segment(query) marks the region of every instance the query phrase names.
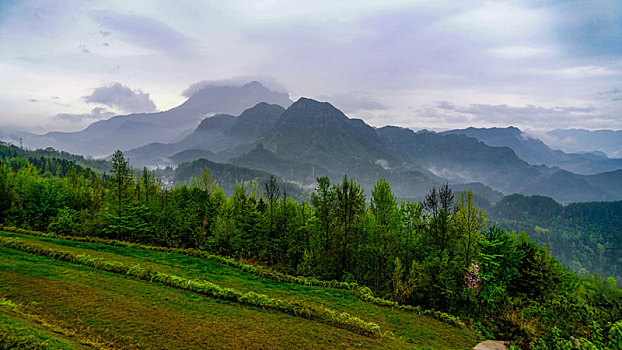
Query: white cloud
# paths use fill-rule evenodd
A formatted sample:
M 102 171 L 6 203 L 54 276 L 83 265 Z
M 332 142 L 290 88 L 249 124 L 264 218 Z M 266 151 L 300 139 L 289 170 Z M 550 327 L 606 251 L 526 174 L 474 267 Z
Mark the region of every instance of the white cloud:
M 114 107 L 127 112 L 151 112 L 156 111 L 156 107 L 154 103 L 150 98 L 149 93 L 142 92 L 141 90 L 133 90 L 117 82 L 96 88 L 91 95 L 85 96 L 82 98 L 89 103 L 99 103 L 110 107 Z

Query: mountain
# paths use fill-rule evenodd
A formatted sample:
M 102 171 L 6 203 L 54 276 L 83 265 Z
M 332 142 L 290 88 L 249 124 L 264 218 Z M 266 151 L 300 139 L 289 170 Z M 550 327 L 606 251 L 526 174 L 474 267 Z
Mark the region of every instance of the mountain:
M 437 186 L 446 181 L 421 168 L 414 164 L 405 164 L 403 158 L 392 151 L 379 136 L 375 129 L 366 124 L 362 120 L 349 118 L 331 104 L 302 97 L 284 112 L 275 124 L 274 128 L 268 131 L 259 139 L 256 147 L 242 155 L 231 159 L 232 163 L 275 173 L 290 181 L 295 181 L 303 186 L 315 186 L 315 178 L 325 175 L 330 177 L 333 182 L 341 181 L 345 173 L 351 176 L 367 190 L 371 190 L 378 179 L 383 178 L 391 183 L 394 193 L 400 198 L 422 197 L 432 186 Z
M 113 153 L 116 149 L 127 150 L 154 142 L 171 143 L 181 140 L 190 131 L 194 130 L 201 120 L 205 118 L 206 114 L 221 113 L 237 115 L 260 102 L 274 103 L 288 106 L 291 102 L 286 94 L 272 91 L 257 82 L 252 82 L 241 87 L 227 86 L 210 86 L 202 88 L 193 94 L 189 99 L 179 106 L 163 112 L 134 114 L 117 116 L 91 124 L 84 130 L 77 132 L 50 132 L 44 135 L 25 136 L 24 140 L 31 147 L 45 147 L 49 146 L 86 155 L 101 156 Z
M 508 147 L 491 147 L 473 138 L 461 135 L 444 135 L 432 132 L 415 132 L 409 129 L 392 126 L 387 126 L 377 130 L 380 136 L 388 146 L 405 158 L 408 162 L 420 165 L 438 176 L 448 179 L 453 182 L 479 182 L 487 185 L 498 191 L 510 193 L 524 186 L 526 179 L 537 179 L 543 176 L 541 169 L 534 167 L 517 157 L 515 153 Z
M 506 146 L 512 149 L 518 157 L 534 165 L 542 164 L 551 167 L 557 167 L 580 174 L 593 174 L 615 170 L 622 169 L 622 159 L 610 159 L 603 155 L 591 153 L 568 153 L 558 150 L 553 150 L 540 140 L 528 136 L 516 127 L 500 128 L 475 128 L 471 127 L 466 129 L 452 130 L 441 133 L 444 134 L 455 134 L 473 137 L 491 146 L 498 147 Z
M 378 168 L 394 166 L 401 162 L 386 146 L 374 129 L 359 119 L 351 119 L 347 117 L 339 110 L 327 102 L 320 102 L 305 98 L 301 98 L 285 111 L 275 125 L 260 141 L 268 149 L 284 158 L 323 166 L 337 173 L 351 173 L 354 167 L 361 166 Z
M 612 131 L 614 130 L 599 130 L 593 131 L 581 129 L 556 129 L 546 133 L 546 138 L 543 139 L 545 143 L 554 148 L 562 149 L 567 152 L 601 152 L 612 158 L 622 158 L 622 130 Z
M 178 157 L 173 156 L 188 150 L 205 151 L 212 152 L 211 160 L 214 153 L 232 150 L 241 145 L 253 143 L 262 132 L 271 128 L 285 109 L 278 105 L 261 102 L 243 111 L 238 117 L 226 114 L 219 114 L 204 119 L 193 131 L 180 141 L 167 144 L 153 143 L 130 150 L 126 153 L 134 165 L 179 164 L 178 160 L 191 161 L 205 156 L 205 153 L 188 152 Z M 244 152 L 248 149 L 243 149 L 239 152 L 234 152 L 234 156 Z M 230 157 L 219 157 L 219 160 L 226 160 Z M 202 156 L 195 158 L 190 158 L 193 154 Z
M 563 170 L 559 170 L 546 179 L 537 183 L 532 184 L 528 187 L 523 189 L 520 193 L 531 195 L 541 195 L 551 197 L 564 204 L 575 202 L 606 201 L 620 200 L 622 197 L 622 170 L 591 175 L 579 175 Z

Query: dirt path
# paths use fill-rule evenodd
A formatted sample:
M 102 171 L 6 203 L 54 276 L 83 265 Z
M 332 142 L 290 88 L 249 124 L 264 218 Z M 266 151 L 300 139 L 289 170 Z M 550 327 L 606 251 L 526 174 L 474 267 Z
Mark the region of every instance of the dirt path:
M 475 350 L 504 350 L 508 349 L 508 346 L 507 346 L 505 341 L 489 340 L 487 340 L 480 343 L 472 349 Z

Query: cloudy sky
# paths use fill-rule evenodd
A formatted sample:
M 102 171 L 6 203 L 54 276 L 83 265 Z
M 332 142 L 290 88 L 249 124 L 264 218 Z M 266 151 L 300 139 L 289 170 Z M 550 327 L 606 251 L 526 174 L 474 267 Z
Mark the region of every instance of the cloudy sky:
M 78 130 L 92 122 L 118 114 L 165 110 L 184 102 L 183 92 L 194 83 L 205 80 L 231 80 L 237 83 L 258 79 L 273 88 L 288 92 L 293 99 L 303 96 L 329 101 L 352 117 L 361 118 L 376 127 L 389 124 L 438 130 L 471 126 L 515 126 L 536 131 L 558 128 L 622 129 L 622 2 L 614 0 L 572 1 L 322 1 L 129 1 L 1 0 L 0 11 L 0 127 L 42 132 L 49 130 Z

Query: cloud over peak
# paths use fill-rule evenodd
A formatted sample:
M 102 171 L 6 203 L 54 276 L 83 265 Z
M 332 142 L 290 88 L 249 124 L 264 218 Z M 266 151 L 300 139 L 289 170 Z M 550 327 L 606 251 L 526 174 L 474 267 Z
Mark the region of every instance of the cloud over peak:
M 141 90 L 134 90 L 117 82 L 109 85 L 102 86 L 95 89 L 91 95 L 83 97 L 84 101 L 91 103 L 99 103 L 110 107 L 114 107 L 124 111 L 133 113 L 140 112 L 151 112 L 156 111 L 156 107 L 154 103 L 151 99 L 149 93 L 142 92 Z

